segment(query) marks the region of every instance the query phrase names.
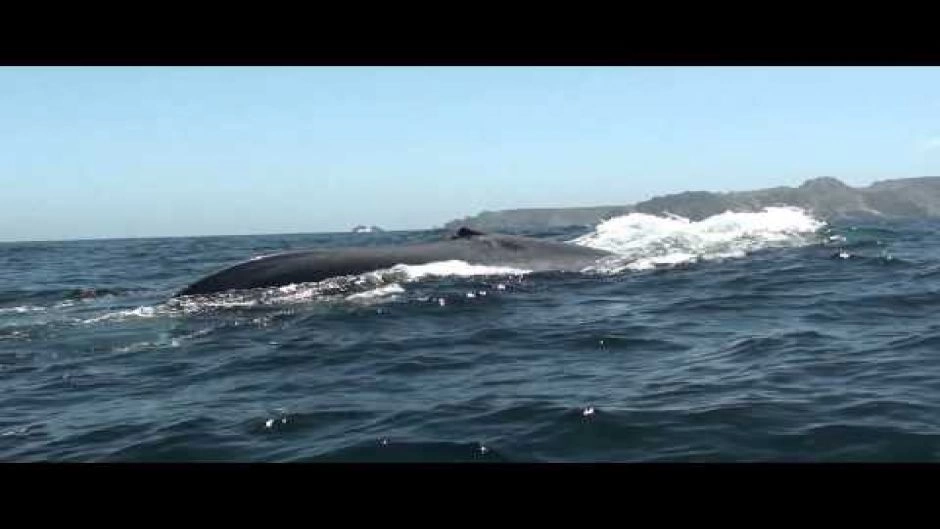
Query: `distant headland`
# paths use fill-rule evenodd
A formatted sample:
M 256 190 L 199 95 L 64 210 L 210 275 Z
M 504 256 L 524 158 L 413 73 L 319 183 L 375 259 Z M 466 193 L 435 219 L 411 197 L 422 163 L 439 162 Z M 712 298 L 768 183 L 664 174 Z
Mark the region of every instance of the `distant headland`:
M 574 226 L 591 226 L 609 218 L 630 213 L 671 214 L 697 220 L 728 211 L 743 212 L 756 211 L 773 206 L 794 206 L 802 208 L 819 218 L 828 220 L 850 217 L 908 218 L 925 217 L 940 217 L 940 177 L 924 177 L 888 180 L 876 182 L 866 187 L 851 187 L 833 177 L 821 177 L 808 180 L 798 187 L 777 187 L 750 191 L 726 192 L 691 191 L 654 197 L 649 200 L 627 205 L 561 208 L 532 208 L 482 212 L 474 216 L 453 220 L 444 225 L 445 229 L 455 229 L 462 226 L 480 230 L 507 231 L 557 229 Z

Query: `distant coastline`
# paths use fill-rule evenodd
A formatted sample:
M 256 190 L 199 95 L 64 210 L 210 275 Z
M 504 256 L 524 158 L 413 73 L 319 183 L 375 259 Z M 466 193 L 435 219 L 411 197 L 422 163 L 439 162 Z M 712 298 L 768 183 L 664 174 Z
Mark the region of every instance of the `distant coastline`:
M 794 206 L 802 208 L 819 218 L 829 220 L 848 217 L 911 218 L 940 217 L 940 177 L 923 177 L 887 180 L 876 182 L 866 187 L 851 187 L 833 177 L 821 177 L 808 180 L 798 187 L 779 187 L 737 192 L 690 191 L 660 196 L 634 204 L 607 206 L 560 208 L 534 208 L 487 211 L 468 217 L 447 222 L 442 228 L 450 230 L 463 226 L 481 230 L 508 231 L 556 229 L 577 226 L 591 226 L 611 217 L 632 213 L 644 213 L 658 215 L 671 214 L 698 220 L 727 211 L 746 212 L 773 206 Z

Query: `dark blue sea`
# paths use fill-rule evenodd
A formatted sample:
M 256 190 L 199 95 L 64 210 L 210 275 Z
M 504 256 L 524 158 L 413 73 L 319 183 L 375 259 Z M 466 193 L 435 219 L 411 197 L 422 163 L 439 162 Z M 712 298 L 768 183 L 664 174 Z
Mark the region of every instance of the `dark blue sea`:
M 452 274 L 406 270 L 373 277 L 190 299 L 173 297 L 184 286 L 215 270 L 264 253 L 325 246 L 403 244 L 446 237 L 443 231 L 317 234 L 0 243 L 0 461 L 101 461 L 376 462 L 918 461 L 940 459 L 940 221 L 837 221 L 808 231 L 756 216 L 708 224 L 638 218 L 602 233 L 595 226 L 528 235 L 568 241 L 590 235 L 625 255 L 622 269 L 579 273 L 469 273 L 451 263 Z

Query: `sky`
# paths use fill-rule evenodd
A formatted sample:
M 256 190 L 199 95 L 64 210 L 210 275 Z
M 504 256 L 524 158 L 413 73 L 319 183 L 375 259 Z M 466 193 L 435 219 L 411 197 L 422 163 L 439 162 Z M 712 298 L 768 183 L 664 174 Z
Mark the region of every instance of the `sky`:
M 891 178 L 940 175 L 940 68 L 562 67 L 243 67 L 94 67 L 31 68 L 0 67 L 0 241 L 348 231 L 360 223 L 390 229 L 425 229 L 488 209 L 628 204 L 664 194 L 692 190 L 726 191 L 799 184 L 812 177 L 833 176 L 853 186 Z

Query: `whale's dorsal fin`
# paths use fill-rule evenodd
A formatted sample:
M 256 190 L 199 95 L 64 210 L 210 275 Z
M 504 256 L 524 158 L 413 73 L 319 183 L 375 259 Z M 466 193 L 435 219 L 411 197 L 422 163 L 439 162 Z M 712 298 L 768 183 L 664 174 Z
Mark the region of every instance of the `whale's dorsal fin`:
M 474 236 L 486 235 L 482 232 L 478 231 L 465 227 L 460 227 L 456 232 L 450 239 L 455 239 L 470 238 Z

